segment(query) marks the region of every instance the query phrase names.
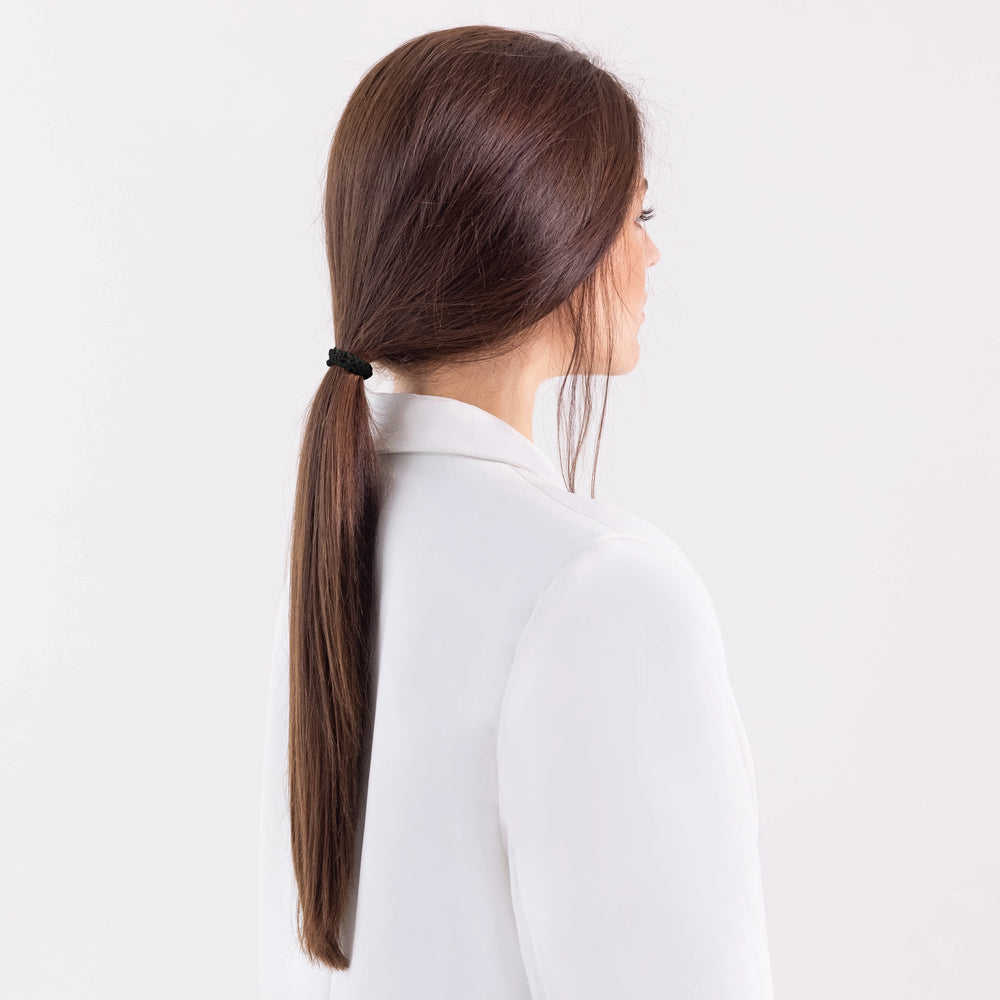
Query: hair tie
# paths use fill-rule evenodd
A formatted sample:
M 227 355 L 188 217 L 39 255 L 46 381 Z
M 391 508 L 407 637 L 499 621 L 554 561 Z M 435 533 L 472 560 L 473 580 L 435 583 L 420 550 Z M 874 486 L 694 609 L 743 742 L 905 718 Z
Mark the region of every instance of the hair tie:
M 329 350 L 329 356 L 327 362 L 327 367 L 337 365 L 365 379 L 369 378 L 373 373 L 372 365 L 349 352 L 335 347 Z

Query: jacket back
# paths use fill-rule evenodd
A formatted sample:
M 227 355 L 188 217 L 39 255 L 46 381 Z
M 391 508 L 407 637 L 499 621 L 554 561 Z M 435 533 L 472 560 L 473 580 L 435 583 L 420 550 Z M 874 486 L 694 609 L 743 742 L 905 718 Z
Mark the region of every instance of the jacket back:
M 611 505 L 568 492 L 549 456 L 510 425 L 479 407 L 448 397 L 368 391 L 386 490 L 376 545 L 378 609 L 375 703 L 351 911 L 345 934 L 351 968 L 337 972 L 306 960 L 294 936 L 295 886 L 290 857 L 287 792 L 288 633 L 286 581 L 277 615 L 268 708 L 261 824 L 260 969 L 263 1000 L 466 1000 L 607 1000 L 612 997 L 771 998 L 772 992 L 757 841 L 757 808 L 752 759 L 729 682 L 718 619 L 701 578 L 677 544 L 647 521 Z

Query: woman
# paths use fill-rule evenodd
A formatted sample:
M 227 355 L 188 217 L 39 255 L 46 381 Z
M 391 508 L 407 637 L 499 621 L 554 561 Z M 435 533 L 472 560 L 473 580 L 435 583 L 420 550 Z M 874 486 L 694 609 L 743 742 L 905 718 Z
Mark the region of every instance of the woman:
M 624 373 L 636 366 L 647 268 L 660 258 L 645 229 L 642 116 L 621 82 L 561 39 L 487 26 L 464 26 L 412 38 L 370 69 L 348 101 L 329 151 L 325 212 L 336 347 L 306 420 L 295 500 L 290 565 L 276 633 L 267 735 L 261 845 L 261 975 L 264 1000 L 340 997 L 419 1000 L 710 1000 L 772 996 L 759 864 L 754 776 L 711 599 L 683 551 L 655 526 L 593 497 L 574 492 L 576 466 L 591 414 L 591 379 Z M 533 404 L 539 383 L 561 375 L 563 391 L 583 381 L 583 430 L 560 437 L 571 449 L 565 480 L 532 437 Z M 365 390 L 375 364 L 393 376 L 394 393 Z

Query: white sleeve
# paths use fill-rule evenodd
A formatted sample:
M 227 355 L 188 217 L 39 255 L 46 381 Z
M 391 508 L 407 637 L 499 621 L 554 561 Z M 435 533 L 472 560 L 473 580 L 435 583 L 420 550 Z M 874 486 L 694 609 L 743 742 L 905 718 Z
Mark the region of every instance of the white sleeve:
M 686 556 L 642 540 L 617 536 L 590 543 L 570 560 L 541 596 L 520 639 L 498 726 L 497 761 L 501 835 L 506 849 L 517 931 L 533 1000 L 663 1000 L 771 1000 L 772 990 L 761 885 L 753 775 L 739 732 L 718 621 L 706 587 Z
M 260 817 L 258 911 L 258 951 L 261 1000 L 325 1000 L 329 997 L 334 970 L 308 959 L 299 946 L 295 925 L 297 891 L 291 854 L 287 777 L 289 686 L 288 578 L 287 573 L 278 605 L 273 644 L 266 719 Z

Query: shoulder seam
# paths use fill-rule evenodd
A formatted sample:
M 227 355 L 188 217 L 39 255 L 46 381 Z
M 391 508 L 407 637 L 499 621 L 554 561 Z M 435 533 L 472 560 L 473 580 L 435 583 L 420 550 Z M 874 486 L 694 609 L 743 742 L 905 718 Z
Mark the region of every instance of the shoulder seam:
M 554 574 L 537 598 L 519 636 L 511 663 L 517 659 L 524 636 L 535 617 L 538 610 L 546 597 L 563 575 L 576 560 L 590 549 L 605 542 L 621 541 L 637 543 L 653 549 L 681 565 L 687 570 L 690 564 L 688 559 L 671 550 L 648 539 L 615 531 L 597 538 L 591 539 L 575 551 Z

